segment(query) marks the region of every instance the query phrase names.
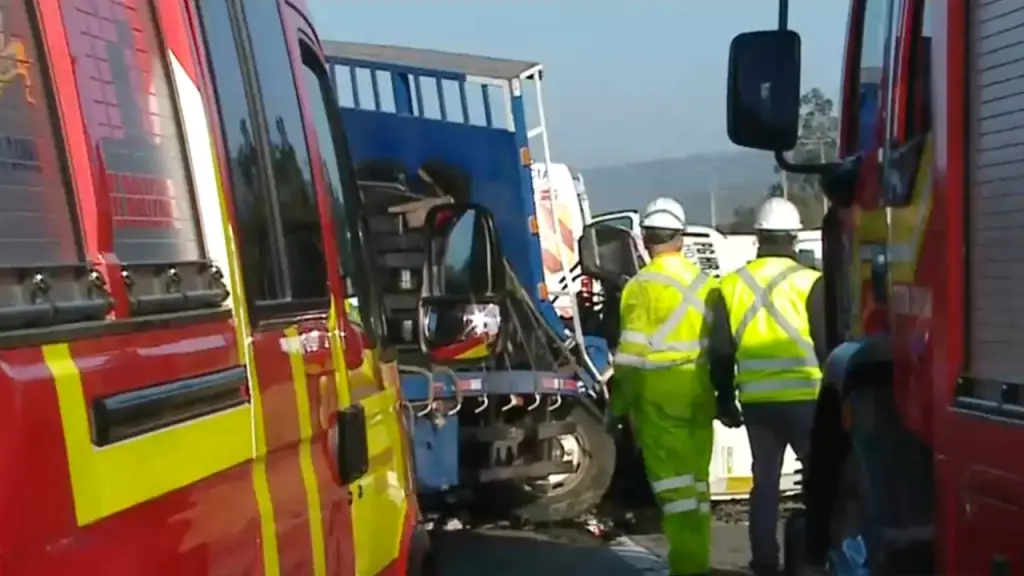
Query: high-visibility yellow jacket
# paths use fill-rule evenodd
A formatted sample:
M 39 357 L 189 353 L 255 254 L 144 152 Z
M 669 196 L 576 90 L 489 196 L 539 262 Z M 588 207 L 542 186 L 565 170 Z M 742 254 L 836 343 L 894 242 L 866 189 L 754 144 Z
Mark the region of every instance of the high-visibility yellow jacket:
M 616 387 L 612 394 L 611 410 L 618 415 L 624 415 L 636 406 L 641 395 L 670 401 L 681 394 L 689 396 L 692 391 L 687 390 L 683 380 L 694 382 L 692 387 L 710 390 L 706 352 L 710 321 L 706 303 L 717 286 L 716 280 L 708 276 L 681 254 L 665 254 L 657 256 L 624 287 L 621 300 L 621 337 L 614 359 Z M 713 395 L 712 399 L 709 418 L 714 418 Z
M 736 349 L 736 383 L 741 403 L 783 402 L 812 400 L 817 397 L 822 374 L 811 333 L 807 302 L 813 286 L 821 276 L 820 272 L 803 266 L 787 257 L 761 257 L 721 279 L 721 293 L 728 311 L 729 322 Z

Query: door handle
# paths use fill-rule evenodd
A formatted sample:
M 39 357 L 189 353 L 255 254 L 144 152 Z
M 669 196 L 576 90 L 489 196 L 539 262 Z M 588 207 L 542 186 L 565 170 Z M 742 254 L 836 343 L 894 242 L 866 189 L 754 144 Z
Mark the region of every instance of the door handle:
M 363 487 L 361 483 L 357 483 L 353 486 L 351 486 L 346 490 L 347 496 L 347 500 L 349 504 L 353 504 L 355 499 L 362 499 L 364 494 Z

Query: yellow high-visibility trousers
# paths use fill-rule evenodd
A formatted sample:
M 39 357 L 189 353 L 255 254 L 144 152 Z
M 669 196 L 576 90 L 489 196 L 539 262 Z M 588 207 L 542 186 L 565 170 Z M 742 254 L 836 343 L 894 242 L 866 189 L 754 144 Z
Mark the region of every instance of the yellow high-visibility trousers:
M 642 452 L 647 476 L 661 510 L 663 530 L 670 547 L 668 561 L 672 576 L 683 576 L 704 574 L 710 571 L 711 521 L 708 479 L 713 440 L 714 395 L 706 381 L 678 369 L 646 371 L 643 378 L 642 391 L 632 411 L 637 442 Z

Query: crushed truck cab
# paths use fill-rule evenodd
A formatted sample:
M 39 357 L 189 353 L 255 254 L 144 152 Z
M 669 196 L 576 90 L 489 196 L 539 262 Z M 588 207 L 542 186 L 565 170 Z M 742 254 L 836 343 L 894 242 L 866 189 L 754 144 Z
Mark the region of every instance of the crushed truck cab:
M 325 41 L 324 49 L 342 110 L 349 147 L 359 182 L 361 219 L 349 233 L 360 235 L 367 249 L 365 274 L 377 280 L 384 316 L 375 319 L 388 346 L 398 360 L 404 397 L 412 417 L 418 487 L 424 502 L 447 501 L 466 495 L 501 505 L 504 510 L 534 520 L 561 520 L 584 513 L 600 500 L 611 480 L 616 446 L 603 425 L 603 377 L 609 370 L 609 350 L 603 338 L 586 338 L 574 325 L 575 292 L 582 281 L 573 254 L 587 214 L 578 197 L 583 185 L 564 165 L 550 164 L 540 88 L 541 64 L 408 48 Z M 527 121 L 527 86 L 536 97 L 536 122 Z M 535 162 L 532 151 L 539 150 L 545 158 Z

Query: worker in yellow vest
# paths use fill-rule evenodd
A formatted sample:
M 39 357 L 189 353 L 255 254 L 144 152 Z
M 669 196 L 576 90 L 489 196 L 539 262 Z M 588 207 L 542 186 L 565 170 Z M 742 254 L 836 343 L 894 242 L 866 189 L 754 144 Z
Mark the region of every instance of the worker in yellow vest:
M 728 312 L 726 327 L 719 321 L 709 344 L 716 357 L 732 356 L 735 360 L 735 384 L 752 451 L 754 484 L 750 499 L 749 535 L 752 555 L 751 568 L 756 576 L 779 574 L 777 532 L 781 468 L 787 444 L 806 467 L 810 448 L 810 433 L 827 350 L 825 335 L 824 288 L 821 273 L 796 262 L 796 235 L 803 227 L 797 206 L 783 198 L 769 198 L 758 210 L 755 227 L 759 247 L 756 259 L 721 280 L 721 295 Z M 719 381 L 720 412 L 728 415 L 723 420 L 739 420 L 739 414 L 726 386 Z
M 615 373 L 610 402 L 612 415 L 629 418 L 643 457 L 646 473 L 663 515 L 663 529 L 670 548 L 668 560 L 672 576 L 709 574 L 711 523 L 708 479 L 711 456 L 716 402 L 706 344 L 712 323 L 710 316 L 716 298 L 720 300 L 716 282 L 682 254 L 686 221 L 682 205 L 670 198 L 659 198 L 648 204 L 641 221 L 643 240 L 652 260 L 624 288 L 621 299 L 621 335 L 614 359 Z M 726 365 L 730 385 L 733 370 L 729 358 Z

